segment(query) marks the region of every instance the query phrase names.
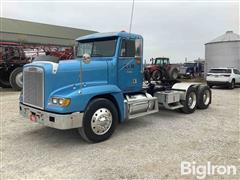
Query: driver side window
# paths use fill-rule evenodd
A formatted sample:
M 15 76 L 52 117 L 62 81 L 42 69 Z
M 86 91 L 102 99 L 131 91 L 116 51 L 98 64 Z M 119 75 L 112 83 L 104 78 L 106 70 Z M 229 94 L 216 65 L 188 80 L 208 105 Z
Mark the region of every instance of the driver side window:
M 135 57 L 135 40 L 131 40 L 123 39 L 121 44 L 121 48 L 120 57 Z
M 87 43 L 83 43 L 79 46 L 77 48 L 77 56 L 81 57 L 86 53 L 90 55 L 92 54 L 92 51 L 93 43 L 91 42 Z

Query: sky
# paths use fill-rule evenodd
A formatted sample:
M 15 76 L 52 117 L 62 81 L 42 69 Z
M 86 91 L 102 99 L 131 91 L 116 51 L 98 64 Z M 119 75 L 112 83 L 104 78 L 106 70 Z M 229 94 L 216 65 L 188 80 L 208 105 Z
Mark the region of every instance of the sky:
M 227 32 L 226 31 L 231 30 L 239 34 L 239 1 L 199 1 L 193 0 L 183 1 L 139 0 L 135 0 L 134 6 L 132 26 L 132 32 L 143 35 L 144 41 L 144 59 L 148 59 L 161 56 L 169 57 L 172 62 L 184 62 L 187 57 L 188 62 L 198 58 L 204 58 L 204 44 Z M 24 20 L 70 27 L 93 30 L 100 32 L 108 32 L 125 30 L 129 31 L 130 20 L 132 7 L 132 0 L 119 0 L 115 1 L 105 0 L 93 0 L 85 1 L 81 0 L 59 1 L 46 0 L 28 1 L 1 0 L 1 12 L 0 16 L 3 17 Z

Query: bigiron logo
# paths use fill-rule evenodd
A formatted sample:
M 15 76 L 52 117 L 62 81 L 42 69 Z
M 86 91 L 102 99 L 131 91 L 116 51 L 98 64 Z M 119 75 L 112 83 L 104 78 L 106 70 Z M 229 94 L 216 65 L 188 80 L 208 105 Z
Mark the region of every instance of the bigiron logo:
M 191 175 L 195 176 L 198 179 L 205 179 L 207 175 L 208 176 L 224 176 L 222 175 L 231 176 L 236 176 L 237 174 L 237 167 L 233 165 L 214 165 L 210 162 L 208 160 L 207 164 L 202 165 L 198 165 L 196 162 L 192 162 L 182 161 L 181 164 L 181 174 L 182 176 Z

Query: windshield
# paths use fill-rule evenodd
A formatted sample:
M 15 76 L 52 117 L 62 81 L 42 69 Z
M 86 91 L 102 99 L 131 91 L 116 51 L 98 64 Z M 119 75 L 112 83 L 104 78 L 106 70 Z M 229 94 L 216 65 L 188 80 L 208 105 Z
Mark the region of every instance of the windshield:
M 161 58 L 156 58 L 155 60 L 155 64 L 162 65 L 169 64 L 169 59 L 163 58 L 165 59 Z
M 212 69 L 208 72 L 211 73 L 231 73 L 231 69 Z
M 195 65 L 195 63 L 184 63 L 184 66 L 187 67 L 194 67 Z
M 96 39 L 84 41 L 78 43 L 77 56 L 77 57 L 81 57 L 86 53 L 90 55 L 92 57 L 110 57 L 114 56 L 117 39 L 116 37 L 110 37 L 112 38 L 104 39 Z

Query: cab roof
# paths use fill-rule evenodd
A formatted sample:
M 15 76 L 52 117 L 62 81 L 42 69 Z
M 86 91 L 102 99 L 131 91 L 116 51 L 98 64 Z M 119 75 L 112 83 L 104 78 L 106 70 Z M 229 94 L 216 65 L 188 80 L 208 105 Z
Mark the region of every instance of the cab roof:
M 133 38 L 141 38 L 142 40 L 142 36 L 140 35 L 135 34 L 126 32 L 124 31 L 120 31 L 122 32 L 114 32 L 100 33 L 96 33 L 80 37 L 76 39 L 76 41 L 80 41 L 84 40 L 93 39 L 103 38 L 112 37 L 118 37 Z

